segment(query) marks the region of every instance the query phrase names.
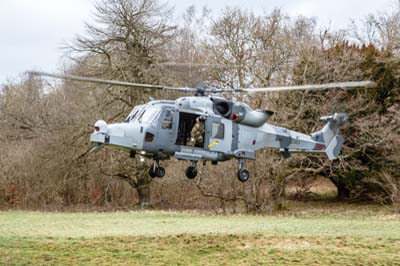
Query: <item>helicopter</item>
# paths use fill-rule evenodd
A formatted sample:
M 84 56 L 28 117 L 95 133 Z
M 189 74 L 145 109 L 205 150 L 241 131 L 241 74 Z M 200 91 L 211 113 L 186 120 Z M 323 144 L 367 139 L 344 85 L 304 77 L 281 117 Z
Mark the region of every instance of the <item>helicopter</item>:
M 268 121 L 274 112 L 267 110 L 254 110 L 245 103 L 228 99 L 217 95 L 223 93 L 248 93 L 290 91 L 299 90 L 323 90 L 341 88 L 373 87 L 375 83 L 371 81 L 357 81 L 310 85 L 278 87 L 229 89 L 210 88 L 202 84 L 194 88 L 184 87 L 175 87 L 98 79 L 65 74 L 58 74 L 34 71 L 29 71 L 30 75 L 47 77 L 68 80 L 129 87 L 137 89 L 149 89 L 168 90 L 195 94 L 172 100 L 154 100 L 142 105 L 135 106 L 123 122 L 109 124 L 103 120 L 98 120 L 94 126 L 94 131 L 90 137 L 90 142 L 95 144 L 91 151 L 95 151 L 105 146 L 110 146 L 127 150 L 131 157 L 139 156 L 153 160 L 148 173 L 152 178 L 165 176 L 165 169 L 160 165 L 161 161 L 170 159 L 174 157 L 180 160 L 186 160 L 190 162 L 185 172 L 187 178 L 194 179 L 198 172 L 197 163 L 211 161 L 213 166 L 220 162 L 234 159 L 238 160 L 237 178 L 243 183 L 249 181 L 250 175 L 244 164 L 246 159 L 255 160 L 257 150 L 268 148 L 274 148 L 279 150 L 285 158 L 290 157 L 291 153 L 303 152 L 310 153 L 325 153 L 330 161 L 337 159 L 345 139 L 339 134 L 340 127 L 348 121 L 348 116 L 344 113 L 337 113 L 319 118 L 327 124 L 320 130 L 310 134 L 306 134 L 269 124 Z M 199 140 L 193 140 L 193 134 L 194 128 L 198 129 Z

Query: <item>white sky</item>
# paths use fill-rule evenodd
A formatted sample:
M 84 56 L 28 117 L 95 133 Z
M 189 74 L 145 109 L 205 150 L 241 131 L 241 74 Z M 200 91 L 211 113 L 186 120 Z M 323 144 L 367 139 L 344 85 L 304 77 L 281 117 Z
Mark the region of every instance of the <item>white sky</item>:
M 93 8 L 93 3 L 97 0 L 0 0 L 0 84 L 8 80 L 12 81 L 25 71 L 31 69 L 49 71 L 55 71 L 62 63 L 63 50 L 61 48 L 64 43 L 72 40 L 76 34 L 83 33 L 84 21 L 90 21 Z M 215 15 L 227 5 L 244 8 L 259 14 L 270 11 L 276 7 L 280 7 L 287 13 L 291 15 L 302 15 L 316 18 L 320 26 L 330 26 L 334 29 L 344 28 L 348 25 L 351 18 L 356 20 L 364 18 L 367 14 L 389 9 L 395 0 L 257 0 L 169 0 L 170 5 L 175 6 L 176 16 L 180 14 L 189 6 L 193 4 L 199 8 L 205 5 L 211 9 Z

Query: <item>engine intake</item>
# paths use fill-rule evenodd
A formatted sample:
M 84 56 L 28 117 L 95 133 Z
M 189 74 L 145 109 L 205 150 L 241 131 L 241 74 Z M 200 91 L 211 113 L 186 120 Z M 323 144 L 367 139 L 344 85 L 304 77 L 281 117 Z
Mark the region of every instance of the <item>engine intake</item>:
M 214 113 L 221 115 L 226 118 L 229 118 L 232 112 L 233 102 L 225 99 L 215 98 L 211 98 L 212 102 L 213 100 L 213 105 Z

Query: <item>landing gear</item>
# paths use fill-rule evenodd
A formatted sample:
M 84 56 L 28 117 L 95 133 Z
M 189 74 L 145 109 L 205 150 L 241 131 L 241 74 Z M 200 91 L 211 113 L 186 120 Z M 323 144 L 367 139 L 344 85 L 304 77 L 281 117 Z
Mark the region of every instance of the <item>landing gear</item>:
M 191 161 L 191 165 L 188 167 L 187 168 L 185 174 L 186 172 L 186 177 L 189 179 L 194 179 L 197 175 L 197 166 L 195 161 Z
M 165 176 L 165 169 L 162 167 L 157 167 L 155 171 L 156 176 L 159 178 L 161 178 Z
M 156 177 L 161 178 L 165 176 L 165 170 L 164 168 L 159 166 L 159 162 L 160 161 L 156 160 L 153 165 L 149 168 L 149 173 L 150 177 L 154 178 Z
M 247 182 L 249 180 L 250 174 L 248 170 L 244 168 L 243 169 L 239 169 L 237 175 L 238 179 L 243 183 Z
M 239 169 L 237 173 L 237 176 L 240 182 L 244 183 L 248 181 L 250 177 L 250 173 L 249 172 L 244 166 L 244 161 L 243 159 L 239 159 Z
M 289 151 L 289 149 L 285 148 L 282 152 L 281 150 L 282 157 L 285 159 L 287 159 L 291 157 L 291 155 Z
M 165 169 L 162 167 L 156 167 L 154 170 L 153 167 L 154 166 L 150 167 L 149 172 L 150 177 L 154 178 L 156 177 L 161 178 L 165 176 Z

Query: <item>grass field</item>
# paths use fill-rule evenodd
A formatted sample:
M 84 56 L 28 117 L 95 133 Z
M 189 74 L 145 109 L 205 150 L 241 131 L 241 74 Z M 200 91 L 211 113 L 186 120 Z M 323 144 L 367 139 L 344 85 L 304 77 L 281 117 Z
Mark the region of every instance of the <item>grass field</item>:
M 376 206 L 364 206 L 314 203 L 310 205 L 292 205 L 289 211 L 273 216 L 217 216 L 208 214 L 168 212 L 157 211 L 145 212 L 84 213 L 48 213 L 13 211 L 0 212 L 0 265 L 7 265 L 400 265 L 400 216 L 392 214 L 388 209 Z

